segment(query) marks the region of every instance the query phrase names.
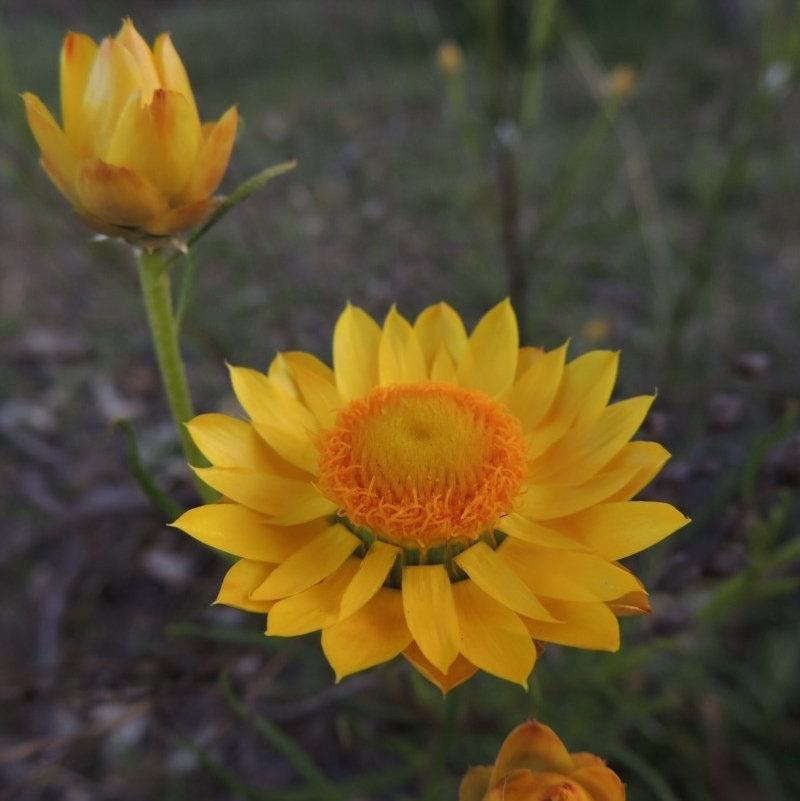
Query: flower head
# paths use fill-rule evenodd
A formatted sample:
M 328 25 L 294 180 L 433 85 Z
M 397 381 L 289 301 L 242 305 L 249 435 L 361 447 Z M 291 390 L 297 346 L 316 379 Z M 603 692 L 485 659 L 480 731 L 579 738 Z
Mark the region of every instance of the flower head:
M 470 768 L 462 780 L 459 790 L 459 801 L 625 801 L 625 787 L 617 776 L 600 758 L 589 753 L 568 753 L 564 745 L 552 729 L 534 720 L 529 720 L 514 729 L 503 743 L 493 767 L 482 766 Z
M 69 32 L 61 50 L 61 127 L 38 97 L 27 92 L 23 96 L 28 122 L 41 151 L 43 167 L 59 191 L 70 201 L 79 217 L 93 229 L 108 236 L 120 237 L 149 247 L 166 242 L 204 219 L 219 202 L 212 196 L 224 175 L 234 142 L 238 119 L 236 107 L 230 108 L 216 123 L 201 124 L 188 76 L 168 34 L 161 34 L 150 49 L 130 20 L 125 20 L 117 36 L 104 39 L 99 45 L 85 35 Z
M 608 405 L 617 370 L 617 354 L 597 350 L 565 364 L 566 346 L 550 351 L 519 347 L 516 319 L 508 301 L 488 312 L 468 337 L 460 317 L 445 303 L 425 309 L 412 325 L 393 309 L 382 328 L 359 308 L 349 306 L 338 320 L 333 339 L 333 370 L 306 353 L 278 354 L 267 374 L 231 367 L 232 386 L 250 421 L 217 414 L 201 415 L 188 424 L 193 438 L 213 466 L 196 469 L 201 478 L 224 495 L 224 502 L 190 510 L 174 524 L 201 541 L 240 557 L 224 579 L 218 602 L 267 614 L 267 635 L 291 636 L 321 629 L 323 650 L 339 678 L 402 654 L 445 692 L 480 669 L 524 685 L 544 641 L 611 651 L 619 647 L 618 615 L 649 611 L 642 583 L 616 560 L 650 546 L 683 525 L 687 519 L 669 504 L 629 500 L 656 475 L 669 455 L 658 443 L 630 441 L 654 399 L 648 395 Z

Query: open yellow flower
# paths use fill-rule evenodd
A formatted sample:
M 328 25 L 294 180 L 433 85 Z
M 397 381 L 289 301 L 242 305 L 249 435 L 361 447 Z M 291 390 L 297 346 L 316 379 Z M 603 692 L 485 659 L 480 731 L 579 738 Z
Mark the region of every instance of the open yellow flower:
M 99 45 L 85 35 L 69 32 L 61 50 L 61 127 L 38 97 L 28 92 L 23 95 L 28 122 L 41 151 L 43 167 L 59 191 L 70 201 L 79 217 L 97 232 L 148 246 L 160 245 L 204 219 L 219 202 L 213 195 L 225 173 L 235 138 L 238 119 L 236 107 L 230 108 L 216 123 L 201 124 L 188 76 L 168 34 L 159 35 L 151 51 L 130 20 L 125 20 L 117 37 L 104 39 Z
M 565 364 L 566 345 L 550 352 L 519 347 L 516 317 L 507 301 L 487 313 L 468 337 L 460 317 L 445 303 L 427 308 L 412 325 L 393 309 L 382 328 L 362 310 L 349 305 L 337 322 L 333 340 L 333 371 L 308 353 L 278 354 L 266 375 L 246 368 L 231 367 L 232 386 L 250 421 L 219 414 L 200 415 L 188 424 L 192 437 L 213 466 L 196 470 L 201 478 L 224 495 L 224 502 L 190 510 L 174 524 L 204 543 L 241 557 L 225 577 L 217 602 L 268 614 L 267 635 L 289 636 L 322 630 L 322 646 L 339 679 L 402 654 L 445 692 L 480 669 L 525 686 L 543 641 L 610 651 L 620 646 L 616 615 L 648 612 L 646 593 L 638 579 L 616 561 L 649 546 L 688 522 L 670 504 L 629 500 L 657 474 L 669 454 L 655 442 L 629 441 L 641 424 L 654 398 L 639 397 L 608 405 L 617 370 L 617 353 L 596 350 Z
M 586 752 L 570 754 L 552 729 L 531 719 L 515 728 L 504 741 L 494 765 L 470 768 L 462 780 L 459 790 L 459 801 L 625 801 L 625 787 L 618 777 L 599 757 Z

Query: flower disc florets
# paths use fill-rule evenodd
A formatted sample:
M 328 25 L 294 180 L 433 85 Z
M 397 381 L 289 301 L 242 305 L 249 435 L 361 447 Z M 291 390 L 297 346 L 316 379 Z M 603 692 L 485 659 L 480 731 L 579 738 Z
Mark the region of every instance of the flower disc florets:
M 483 532 L 494 528 L 501 516 L 511 511 L 526 474 L 526 445 L 518 421 L 500 404 L 480 392 L 436 381 L 376 388 L 365 397 L 351 402 L 340 412 L 333 427 L 323 435 L 320 445 L 319 484 L 323 493 L 339 505 L 342 514 L 356 527 L 365 526 L 380 538 L 402 546 L 415 545 L 420 548 L 474 540 Z

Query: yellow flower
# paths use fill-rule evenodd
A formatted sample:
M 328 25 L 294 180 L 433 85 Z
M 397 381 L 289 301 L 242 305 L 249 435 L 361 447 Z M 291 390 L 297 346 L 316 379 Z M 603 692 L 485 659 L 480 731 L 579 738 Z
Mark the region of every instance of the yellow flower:
M 620 646 L 616 615 L 649 612 L 643 584 L 616 561 L 657 542 L 688 521 L 668 503 L 629 501 L 659 471 L 669 454 L 656 442 L 630 442 L 654 399 L 648 395 L 608 405 L 617 370 L 616 353 L 595 350 L 565 365 L 566 345 L 550 352 L 519 347 L 516 317 L 507 301 L 487 313 L 468 337 L 460 317 L 446 303 L 427 308 L 412 325 L 393 309 L 382 328 L 362 310 L 349 305 L 337 322 L 333 340 L 333 371 L 310 354 L 294 352 L 277 355 L 267 375 L 245 368 L 231 367 L 232 386 L 250 421 L 219 414 L 200 415 L 188 424 L 191 435 L 212 466 L 195 471 L 224 497 L 224 502 L 187 511 L 174 525 L 205 543 L 241 558 L 225 577 L 217 602 L 267 614 L 267 635 L 290 636 L 322 630 L 322 647 L 338 678 L 402 655 L 445 692 L 480 669 L 525 686 L 543 641 L 610 651 Z
M 28 122 L 41 151 L 43 167 L 59 191 L 70 201 L 79 217 L 96 232 L 148 246 L 162 244 L 204 219 L 219 202 L 212 196 L 226 170 L 235 137 L 238 119 L 236 107 L 230 108 L 216 123 L 201 124 L 187 73 L 167 33 L 159 35 L 151 51 L 130 20 L 125 20 L 117 37 L 104 39 L 99 45 L 85 35 L 69 32 L 61 50 L 61 127 L 38 97 L 30 93 L 23 94 Z
M 439 67 L 444 74 L 448 76 L 454 76 L 462 72 L 464 65 L 464 58 L 463 53 L 458 44 L 450 40 L 446 40 L 441 43 L 437 50 L 437 62 Z
M 463 777 L 459 790 L 459 801 L 625 801 L 625 787 L 618 777 L 600 758 L 589 753 L 569 753 L 552 729 L 531 719 L 515 728 L 505 740 L 492 767 L 473 767 Z

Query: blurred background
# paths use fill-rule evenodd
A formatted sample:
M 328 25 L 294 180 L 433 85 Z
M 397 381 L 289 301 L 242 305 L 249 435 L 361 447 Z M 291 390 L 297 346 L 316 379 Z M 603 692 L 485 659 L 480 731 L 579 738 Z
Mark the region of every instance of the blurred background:
M 105 2 L 4 0 L 0 13 L 0 801 L 15 799 L 454 799 L 465 768 L 491 762 L 508 730 L 532 714 L 555 729 L 570 749 L 603 755 L 627 783 L 629 801 L 792 800 L 800 797 L 799 501 L 800 153 L 800 10 L 793 0 L 383 0 Z M 483 675 L 455 691 L 448 703 L 400 660 L 335 684 L 316 637 L 266 640 L 261 617 L 210 605 L 227 565 L 158 518 L 132 480 L 119 418 L 134 425 L 143 459 L 161 486 L 186 506 L 196 503 L 162 397 L 129 249 L 115 242 L 94 243 L 42 172 L 18 94 L 30 90 L 57 110 L 59 49 L 67 29 L 100 38 L 115 32 L 128 15 L 148 41 L 168 29 L 188 69 L 203 120 L 215 119 L 234 101 L 244 119 L 223 192 L 272 163 L 295 157 L 299 165 L 227 216 L 202 242 L 182 337 L 197 409 L 235 411 L 224 362 L 265 369 L 277 350 L 308 349 L 329 362 L 332 326 L 348 299 L 380 319 L 394 302 L 408 318 L 441 299 L 456 307 L 470 326 L 502 297 L 511 296 L 529 343 L 551 348 L 570 338 L 573 357 L 590 348 L 622 349 L 619 396 L 659 392 L 643 436 L 663 442 L 674 456 L 646 496 L 674 502 L 694 523 L 630 563 L 652 591 L 653 617 L 623 621 L 623 648 L 617 655 L 547 648 L 526 691 Z

